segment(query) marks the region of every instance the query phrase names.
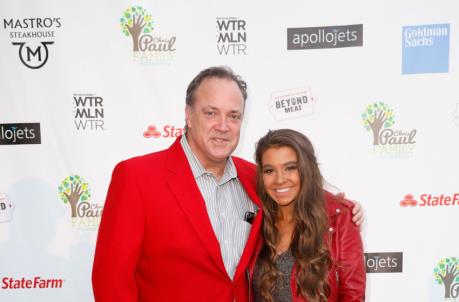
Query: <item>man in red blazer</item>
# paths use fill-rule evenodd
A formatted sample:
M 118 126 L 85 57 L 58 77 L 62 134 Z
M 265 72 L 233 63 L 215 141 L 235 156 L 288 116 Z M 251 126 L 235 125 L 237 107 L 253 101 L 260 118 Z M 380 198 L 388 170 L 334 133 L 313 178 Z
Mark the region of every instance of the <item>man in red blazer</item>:
M 227 67 L 213 67 L 202 71 L 193 80 L 187 89 L 186 106 L 186 135 L 177 139 L 169 149 L 120 162 L 114 169 L 99 230 L 92 276 L 95 300 L 99 302 L 164 301 L 213 301 L 244 302 L 249 300 L 250 293 L 247 266 L 260 233 L 262 218 L 259 209 L 261 205 L 255 191 L 255 168 L 253 164 L 231 155 L 238 143 L 247 94 L 246 84 Z M 361 220 L 362 211 L 358 211 L 357 220 Z

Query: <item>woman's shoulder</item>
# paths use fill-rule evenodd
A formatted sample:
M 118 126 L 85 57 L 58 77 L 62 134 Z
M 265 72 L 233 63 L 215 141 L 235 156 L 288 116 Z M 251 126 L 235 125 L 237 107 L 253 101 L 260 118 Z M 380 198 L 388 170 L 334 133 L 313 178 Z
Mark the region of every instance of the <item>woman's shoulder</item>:
M 355 204 L 343 197 L 337 196 L 325 190 L 324 191 L 324 198 L 328 215 L 332 216 L 340 214 L 345 215 L 351 215 L 352 208 Z

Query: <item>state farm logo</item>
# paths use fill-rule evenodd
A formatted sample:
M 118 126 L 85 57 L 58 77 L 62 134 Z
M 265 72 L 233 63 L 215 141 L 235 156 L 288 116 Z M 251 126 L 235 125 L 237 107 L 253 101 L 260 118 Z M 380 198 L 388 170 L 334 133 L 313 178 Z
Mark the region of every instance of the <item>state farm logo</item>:
M 415 206 L 424 207 L 447 206 L 459 206 L 459 193 L 455 193 L 451 194 L 442 194 L 438 195 L 432 194 L 421 194 L 419 197 L 419 201 L 411 194 L 406 194 L 400 202 L 400 206 L 405 207 L 417 207 Z
M 177 127 L 170 125 L 166 125 L 162 127 L 162 129 L 157 128 L 155 125 L 149 125 L 145 131 L 143 132 L 143 136 L 146 138 L 175 138 L 184 134 L 185 133 L 185 129 L 183 128 Z
M 58 187 L 58 194 L 63 203 L 69 205 L 71 212 L 72 226 L 82 229 L 96 229 L 100 223 L 100 219 L 102 214 L 103 206 L 96 202 L 91 201 L 91 192 L 88 181 L 78 175 L 72 175 L 65 178 Z
M 439 285 L 443 285 L 444 289 L 444 301 L 458 301 L 455 299 L 459 297 L 459 258 L 455 257 L 448 257 L 440 260 L 437 265 L 434 269 L 434 276 L 436 281 Z
M 403 252 L 384 252 L 382 253 L 364 253 L 365 264 L 367 273 L 398 273 L 403 271 Z
M 276 92 L 274 92 L 271 97 L 270 111 L 271 111 L 277 120 L 282 120 L 304 116 L 307 116 L 313 114 L 315 102 L 316 102 L 315 98 L 311 94 L 309 89 L 305 88 L 297 88 Z
M 2 278 L 2 289 L 43 289 L 58 288 L 62 288 L 64 284 L 65 280 L 63 279 L 58 279 L 44 278 L 37 276 L 32 278 L 27 278 L 23 277 L 19 279 L 16 279 L 12 277 L 6 277 Z
M 133 57 L 134 61 L 147 65 L 167 65 L 173 60 L 176 50 L 175 46 L 176 40 L 176 36 L 152 35 L 153 31 L 158 32 L 158 25 L 154 22 L 151 14 L 146 10 L 140 6 L 132 6 L 124 11 L 122 16 L 119 21 L 122 32 L 126 37 L 131 37 L 132 43 Z
M 9 32 L 9 36 L 11 40 L 11 44 L 18 47 L 19 58 L 23 65 L 31 69 L 38 69 L 42 67 L 47 63 L 49 55 L 49 46 L 54 44 L 55 33 L 56 29 L 61 27 L 61 17 L 46 17 L 44 18 L 3 19 L 3 28 Z
M 416 141 L 417 129 L 405 130 L 392 129 L 395 122 L 395 118 L 393 109 L 383 102 L 377 102 L 369 105 L 367 107 L 360 117 L 364 128 L 373 134 L 373 153 L 383 157 L 403 157 L 410 156 L 414 151 Z
M 30 144 L 41 144 L 41 138 L 40 123 L 10 123 L 6 124 L 0 124 L 0 145 L 7 145 Z
M 8 198 L 8 197 L 6 194 L 2 193 L 0 193 L 0 223 L 10 221 L 12 218 L 13 205 L 12 204 Z
M 247 55 L 247 41 L 246 22 L 244 19 L 233 17 L 220 17 L 216 19 L 217 27 L 217 49 L 219 55 Z

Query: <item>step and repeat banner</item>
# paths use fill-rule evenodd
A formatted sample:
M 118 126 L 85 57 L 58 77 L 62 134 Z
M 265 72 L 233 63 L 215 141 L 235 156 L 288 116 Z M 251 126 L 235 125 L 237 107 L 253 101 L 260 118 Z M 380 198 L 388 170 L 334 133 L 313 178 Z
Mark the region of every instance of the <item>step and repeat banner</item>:
M 365 210 L 366 221 L 362 229 L 367 270 L 367 301 L 459 301 L 459 91 L 459 3 L 455 1 L 249 1 L 87 1 L 4 1 L 0 6 L 0 301 L 92 301 L 91 270 L 98 228 L 113 167 L 121 160 L 167 148 L 184 130 L 185 89 L 199 71 L 209 66 L 227 65 L 247 81 L 249 92 L 240 143 L 235 154 L 252 161 L 255 142 L 270 129 L 293 128 L 306 134 L 314 143 L 323 174 L 331 190 L 345 192 L 347 197 L 359 201 Z

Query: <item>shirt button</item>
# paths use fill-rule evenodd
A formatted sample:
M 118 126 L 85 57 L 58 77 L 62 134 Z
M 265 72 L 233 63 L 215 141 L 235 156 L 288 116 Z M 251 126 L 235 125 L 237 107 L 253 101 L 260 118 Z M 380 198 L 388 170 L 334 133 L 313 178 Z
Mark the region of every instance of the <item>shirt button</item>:
M 329 230 L 331 232 L 333 232 L 334 228 L 332 227 L 330 227 Z
M 336 209 L 336 212 L 339 213 L 340 211 L 340 209 Z

